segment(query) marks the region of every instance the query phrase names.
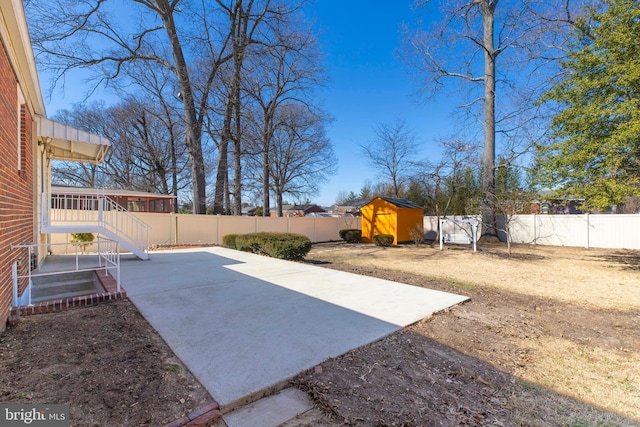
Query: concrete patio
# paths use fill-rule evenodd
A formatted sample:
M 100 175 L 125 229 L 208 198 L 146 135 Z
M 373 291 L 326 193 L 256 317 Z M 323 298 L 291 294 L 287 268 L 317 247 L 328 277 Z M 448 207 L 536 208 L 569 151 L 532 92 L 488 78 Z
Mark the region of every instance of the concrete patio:
M 432 314 L 464 301 L 466 297 L 353 274 L 323 268 L 307 264 L 284 261 L 217 247 L 153 252 L 150 261 L 141 261 L 125 255 L 122 260 L 122 283 L 134 304 L 226 412 L 280 389 L 295 375 L 352 349 L 374 341 Z

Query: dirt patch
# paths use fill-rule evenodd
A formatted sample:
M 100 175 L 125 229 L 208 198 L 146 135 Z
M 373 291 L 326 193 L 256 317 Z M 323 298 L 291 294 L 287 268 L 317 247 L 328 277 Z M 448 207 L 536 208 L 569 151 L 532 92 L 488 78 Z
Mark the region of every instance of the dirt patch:
M 70 418 L 74 426 L 159 426 L 173 421 L 212 401 L 211 397 L 128 300 L 123 300 L 59 313 L 22 317 L 20 322 L 6 331 L 0 338 L 0 401 L 6 403 L 21 403 L 70 404 Z
M 486 246 L 477 254 L 459 247 L 441 252 L 434 248 L 409 246 L 381 249 L 373 245 L 317 244 L 307 258 L 312 262 L 328 267 L 470 296 L 470 302 L 420 322 L 375 343 L 350 352 L 296 378 L 295 384 L 309 392 L 320 406 L 335 416 L 337 421 L 351 425 L 479 425 L 640 425 L 640 305 L 635 301 L 640 292 L 636 269 L 638 252 L 519 246 L 515 250 L 518 257 L 507 257 L 506 248 L 497 245 Z M 612 282 L 621 292 L 610 292 Z

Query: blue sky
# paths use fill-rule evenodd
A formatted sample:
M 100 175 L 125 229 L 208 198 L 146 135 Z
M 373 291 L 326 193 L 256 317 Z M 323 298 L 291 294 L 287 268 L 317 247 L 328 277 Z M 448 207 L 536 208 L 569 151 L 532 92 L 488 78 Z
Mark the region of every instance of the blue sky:
M 307 15 L 314 21 L 319 32 L 320 42 L 327 59 L 326 65 L 331 83 L 320 94 L 324 101 L 324 107 L 335 120 L 328 126 L 328 135 L 333 144 L 338 161 L 338 172 L 322 185 L 319 194 L 310 200 L 321 205 L 332 205 L 341 191 L 358 193 L 368 180 L 373 183 L 379 180 L 375 172 L 368 166 L 359 146 L 373 139 L 375 126 L 382 123 L 392 123 L 397 119 L 405 120 L 408 129 L 413 131 L 423 148 L 418 158 L 438 159 L 440 155 L 439 139 L 450 134 L 451 122 L 449 115 L 455 107 L 448 99 L 445 92 L 430 102 L 419 103 L 415 94 L 418 85 L 410 76 L 410 71 L 394 56 L 401 43 L 400 23 L 413 23 L 417 17 L 411 9 L 412 0 L 317 0 L 305 9 Z M 53 116 L 60 109 L 71 108 L 73 103 L 81 100 L 86 89 L 80 84 L 82 80 L 68 77 L 66 91 L 56 89 L 51 99 L 45 96 L 48 115 Z M 47 93 L 47 80 L 41 76 L 43 92 Z M 99 91 L 90 99 L 98 99 L 107 95 Z
M 416 95 L 417 83 L 411 78 L 409 70 L 394 56 L 401 44 L 400 23 L 413 23 L 417 17 L 411 9 L 412 1 L 396 0 L 318 0 L 307 12 L 317 23 L 322 47 L 327 56 L 327 65 L 332 83 L 323 94 L 325 99 L 325 108 L 334 116 L 334 122 L 328 127 L 328 134 L 333 143 L 339 162 L 339 170 L 322 189 L 317 201 L 324 205 L 332 204 L 340 191 L 353 191 L 357 194 L 367 181 L 374 183 L 379 179 L 363 157 L 359 144 L 365 144 L 374 138 L 374 127 L 381 123 L 391 123 L 398 119 L 404 120 L 422 145 L 421 157 L 436 160 L 440 157 L 439 139 L 449 134 L 449 114 L 454 106 L 444 101 L 445 95 L 428 102 L 419 103 Z

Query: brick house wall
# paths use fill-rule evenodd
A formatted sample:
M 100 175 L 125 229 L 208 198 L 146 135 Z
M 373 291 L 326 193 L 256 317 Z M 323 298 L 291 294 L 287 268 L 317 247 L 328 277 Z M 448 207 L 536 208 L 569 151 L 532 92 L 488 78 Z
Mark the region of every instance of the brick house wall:
M 24 103 L 18 106 L 21 99 L 19 95 L 18 82 L 7 53 L 6 41 L 2 40 L 0 52 L 0 330 L 4 329 L 10 310 L 12 299 L 12 266 L 17 262 L 19 275 L 25 275 L 29 266 L 28 255 L 25 250 L 12 250 L 10 245 L 34 241 L 34 181 L 33 118 Z M 19 282 L 19 295 L 23 292 L 28 283 L 25 278 Z

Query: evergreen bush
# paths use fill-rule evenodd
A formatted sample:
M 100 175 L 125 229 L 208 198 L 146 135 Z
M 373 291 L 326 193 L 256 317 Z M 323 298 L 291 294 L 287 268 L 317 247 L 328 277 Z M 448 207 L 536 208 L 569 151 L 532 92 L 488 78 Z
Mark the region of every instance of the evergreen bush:
M 237 235 L 235 239 L 235 245 L 237 250 L 263 254 L 276 258 L 290 260 L 298 261 L 302 260 L 311 249 L 311 242 L 309 238 L 303 235 L 290 233 L 278 233 L 263 232 L 259 233 L 252 233 L 241 235 Z
M 388 246 L 392 245 L 394 240 L 394 236 L 389 234 L 381 234 L 373 236 L 373 241 L 376 246 Z
M 226 248 L 233 249 L 237 249 L 236 246 L 236 241 L 237 237 L 241 234 L 231 234 L 223 236 L 222 242 L 222 246 Z
M 339 231 L 339 233 L 340 237 L 348 243 L 360 243 L 362 240 L 362 233 L 360 229 L 343 229 Z

